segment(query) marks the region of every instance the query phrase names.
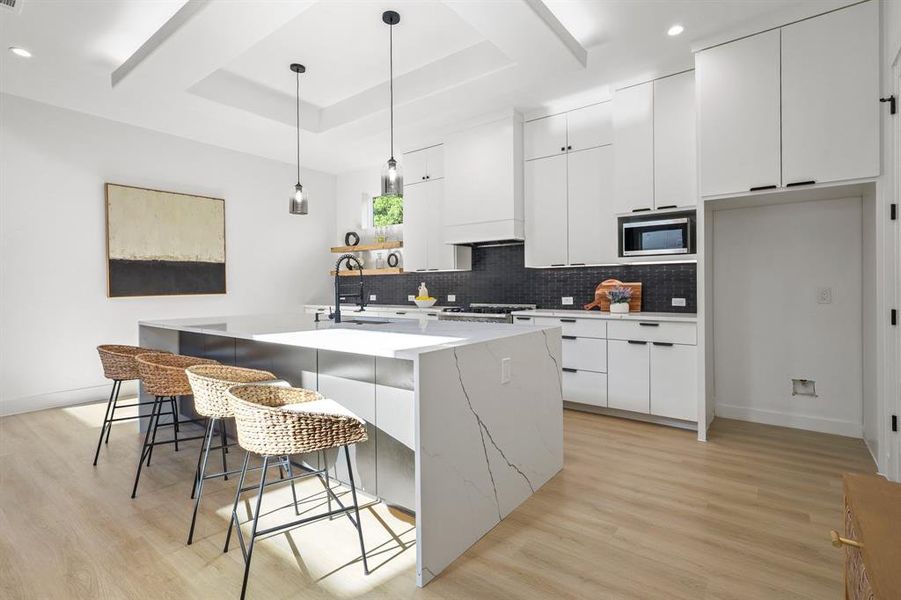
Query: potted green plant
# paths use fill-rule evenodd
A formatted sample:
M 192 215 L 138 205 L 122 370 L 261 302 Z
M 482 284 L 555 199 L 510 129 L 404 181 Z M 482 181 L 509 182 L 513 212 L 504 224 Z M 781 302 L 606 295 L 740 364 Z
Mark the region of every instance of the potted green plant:
M 615 314 L 625 314 L 629 312 L 630 306 L 630 302 L 632 295 L 632 288 L 626 286 L 618 285 L 606 291 L 607 296 L 610 301 L 610 313 Z

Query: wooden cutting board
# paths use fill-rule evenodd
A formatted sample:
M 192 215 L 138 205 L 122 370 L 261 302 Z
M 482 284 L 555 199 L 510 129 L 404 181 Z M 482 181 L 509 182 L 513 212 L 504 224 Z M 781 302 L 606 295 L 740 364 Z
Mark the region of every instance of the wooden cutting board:
M 595 297 L 593 302 L 584 305 L 584 310 L 590 310 L 598 307 L 600 311 L 605 312 L 610 311 L 610 302 L 606 292 L 612 288 L 620 285 L 632 289 L 632 296 L 629 303 L 630 308 L 630 312 L 640 312 L 642 301 L 642 282 L 624 283 L 615 279 L 608 279 L 598 284 L 595 291 Z

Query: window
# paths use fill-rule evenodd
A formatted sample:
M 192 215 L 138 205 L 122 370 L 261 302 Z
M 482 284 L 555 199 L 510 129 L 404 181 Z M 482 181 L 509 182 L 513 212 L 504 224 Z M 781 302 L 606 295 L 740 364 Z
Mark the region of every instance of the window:
M 403 198 L 399 196 L 380 196 L 372 198 L 372 225 L 375 227 L 384 227 L 403 223 Z

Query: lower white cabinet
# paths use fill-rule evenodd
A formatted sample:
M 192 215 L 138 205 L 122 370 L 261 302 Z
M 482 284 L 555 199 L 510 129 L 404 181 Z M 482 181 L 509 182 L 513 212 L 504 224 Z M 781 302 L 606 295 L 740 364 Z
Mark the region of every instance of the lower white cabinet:
M 562 373 L 563 398 L 567 401 L 602 407 L 608 406 L 607 393 L 607 374 L 580 370 L 564 367 Z
M 652 342 L 650 346 L 650 413 L 654 415 L 685 420 L 696 421 L 698 412 L 697 389 L 697 347 L 693 346 L 658 342 Z
M 588 338 L 562 335 L 562 358 L 564 367 L 603 373 L 607 372 L 607 341 L 603 339 Z
M 650 356 L 647 342 L 637 341 L 608 340 L 608 407 L 618 409 L 648 414 L 650 409 Z

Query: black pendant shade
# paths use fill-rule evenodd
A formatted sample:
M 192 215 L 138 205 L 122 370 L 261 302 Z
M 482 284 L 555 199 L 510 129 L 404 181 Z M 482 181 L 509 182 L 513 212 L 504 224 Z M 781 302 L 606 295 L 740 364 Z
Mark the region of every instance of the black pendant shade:
M 306 194 L 300 181 L 300 100 L 299 75 L 306 70 L 303 64 L 293 63 L 290 66 L 291 71 L 295 73 L 296 79 L 296 137 L 297 159 L 297 180 L 294 193 L 290 199 L 289 210 L 290 214 L 301 215 L 308 215 L 308 199 Z
M 403 176 L 401 168 L 394 157 L 394 135 L 393 96 L 393 26 L 400 22 L 400 15 L 394 11 L 385 11 L 382 16 L 383 22 L 389 26 L 389 91 L 390 97 L 389 101 L 390 117 L 390 157 L 383 168 L 381 176 L 381 195 L 386 196 L 403 196 Z

